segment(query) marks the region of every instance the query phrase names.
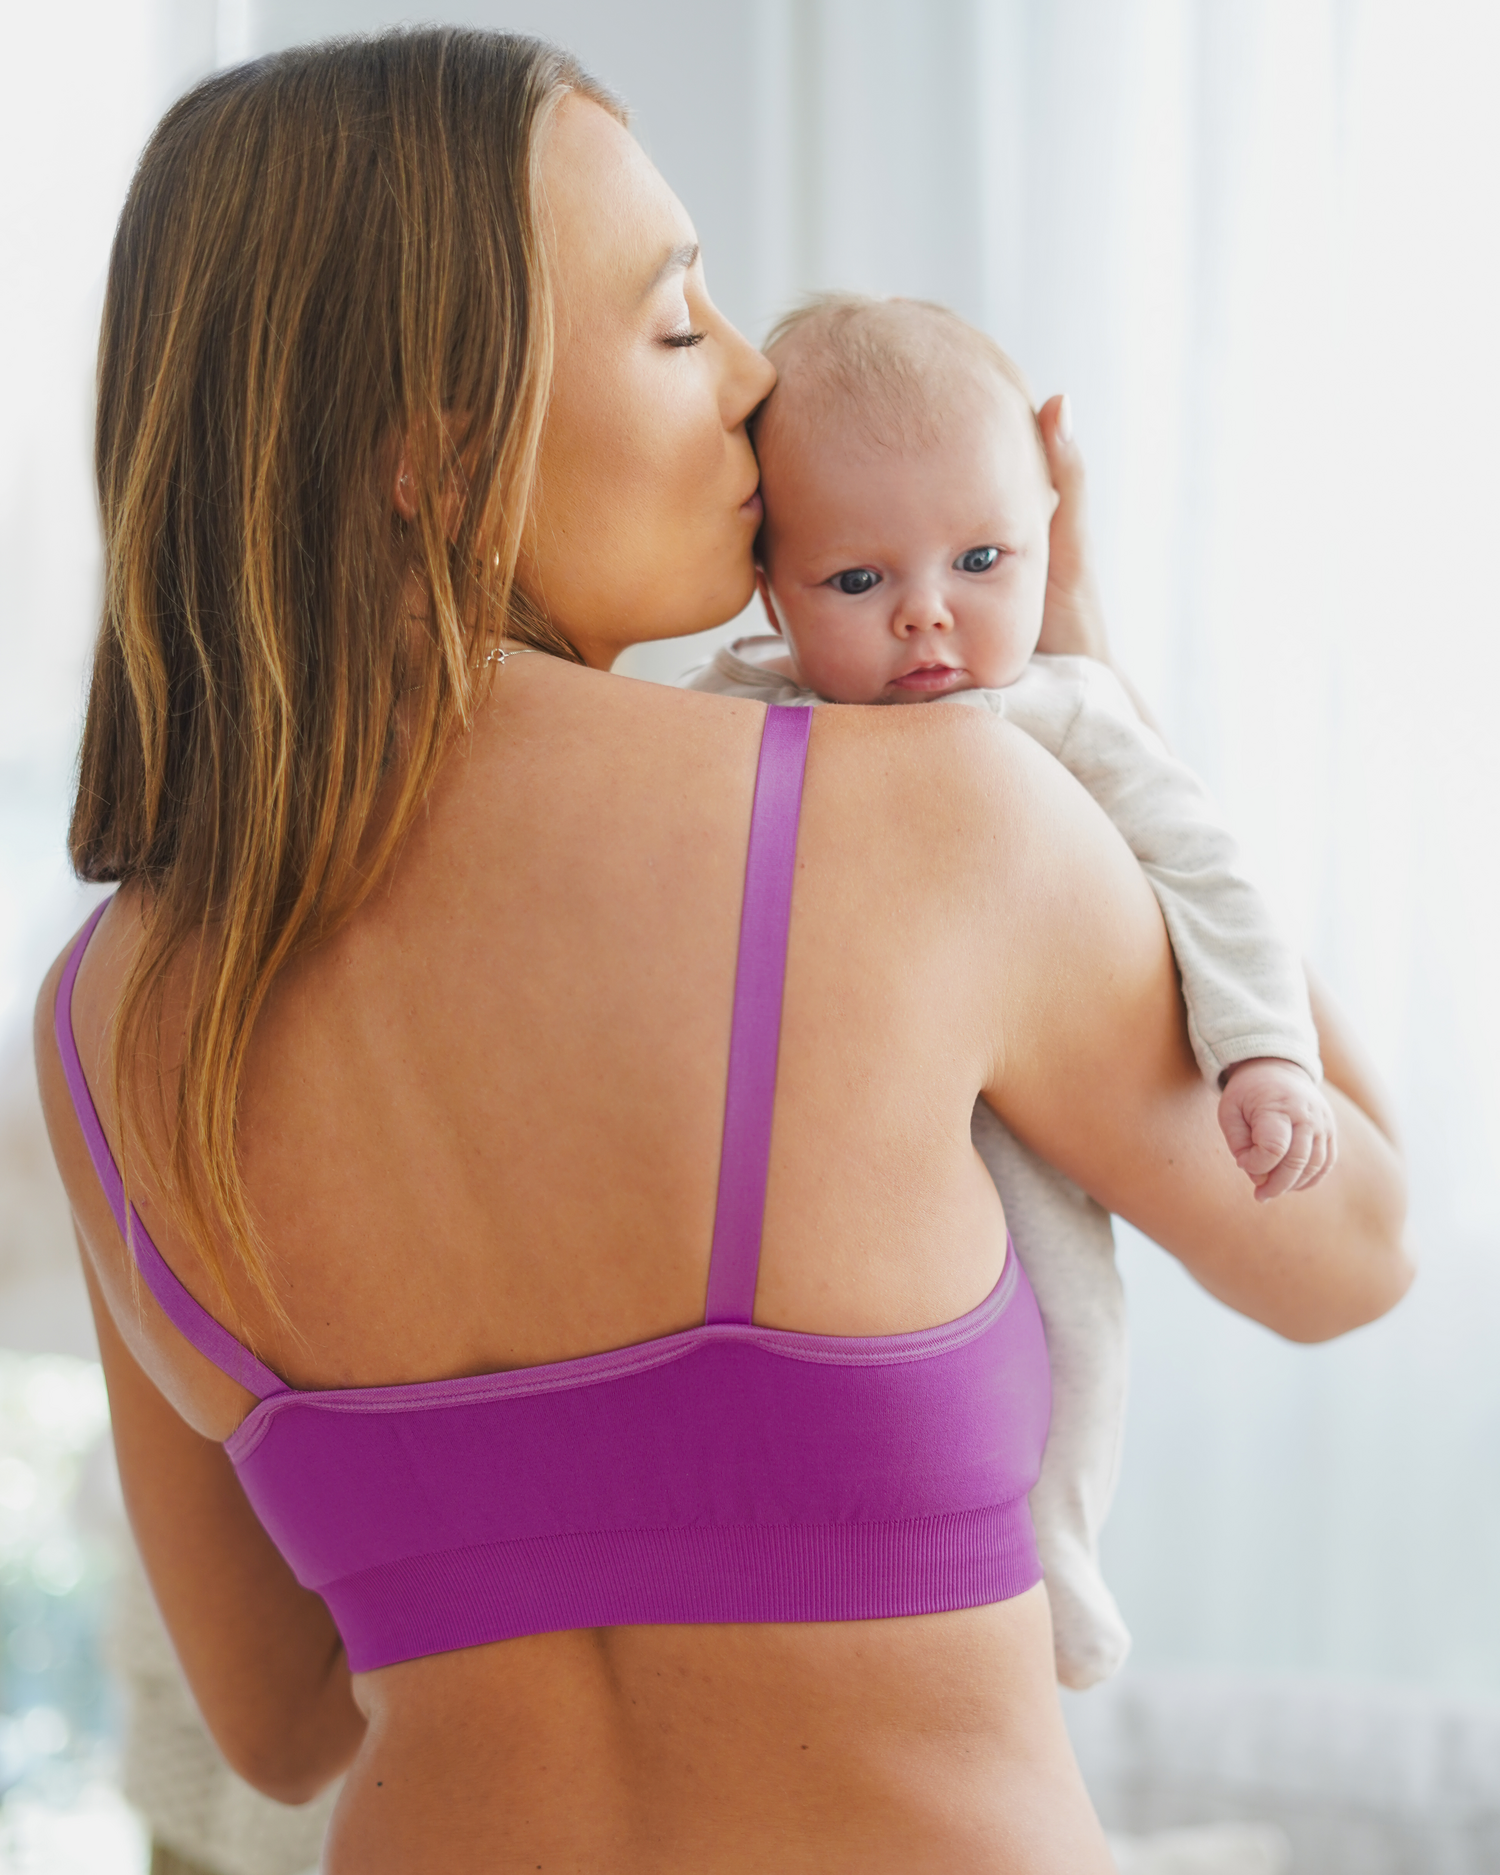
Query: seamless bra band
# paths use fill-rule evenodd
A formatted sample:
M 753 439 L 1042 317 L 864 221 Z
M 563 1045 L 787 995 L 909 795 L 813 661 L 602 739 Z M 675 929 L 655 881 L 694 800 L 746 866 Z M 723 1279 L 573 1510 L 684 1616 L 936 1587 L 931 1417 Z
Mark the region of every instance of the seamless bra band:
M 847 1620 L 919 1614 L 1007 1600 L 1041 1579 L 1026 1496 L 1037 1478 L 1050 1410 L 1049 1370 L 1037 1307 L 1012 1248 L 992 1294 L 960 1320 L 910 1334 L 843 1338 L 769 1329 L 753 1324 L 801 792 L 812 711 L 770 707 L 763 731 L 747 857 L 716 1216 L 704 1324 L 671 1336 L 566 1362 L 414 1385 L 330 1390 L 293 1390 L 193 1300 L 132 1212 L 127 1233 L 122 1182 L 95 1110 L 71 1029 L 72 985 L 102 905 L 81 934 L 59 982 L 55 1024 L 67 1081 L 99 1179 L 150 1291 L 185 1338 L 258 1399 L 225 1447 L 255 1511 L 301 1583 L 326 1599 L 356 1672 L 434 1653 L 554 1630 L 637 1624 Z

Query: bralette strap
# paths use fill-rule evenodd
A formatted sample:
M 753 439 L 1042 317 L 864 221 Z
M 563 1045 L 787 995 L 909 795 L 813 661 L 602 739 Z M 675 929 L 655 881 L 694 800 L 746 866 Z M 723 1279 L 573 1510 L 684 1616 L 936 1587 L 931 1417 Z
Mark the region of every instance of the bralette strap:
M 123 1181 L 98 1116 L 73 1035 L 71 1008 L 75 980 L 86 948 L 111 899 L 105 901 L 93 912 L 68 957 L 59 983 L 54 1012 L 56 1035 L 66 1082 L 99 1181 L 146 1286 L 178 1331 L 213 1364 L 261 1399 L 289 1391 L 288 1384 L 260 1361 L 202 1307 L 175 1275 L 152 1241 L 132 1204 L 126 1213 Z
M 786 958 L 799 820 L 812 711 L 810 707 L 768 706 L 761 741 L 749 835 L 733 1011 L 722 1148 L 705 1321 L 749 1323 L 753 1317 L 769 1161 Z

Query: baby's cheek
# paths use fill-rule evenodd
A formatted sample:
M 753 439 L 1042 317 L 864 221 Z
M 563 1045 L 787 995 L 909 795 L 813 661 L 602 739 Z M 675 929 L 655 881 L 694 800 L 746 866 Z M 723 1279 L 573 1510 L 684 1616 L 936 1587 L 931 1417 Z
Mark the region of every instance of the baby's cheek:
M 820 695 L 838 701 L 854 703 L 875 701 L 881 694 L 888 679 L 876 633 L 859 627 L 808 618 L 793 633 L 797 659 L 805 684 Z
M 834 645 L 827 648 L 815 661 L 811 686 L 821 694 L 839 701 L 854 703 L 869 702 L 878 698 L 884 688 L 885 676 L 865 649 L 857 645 Z

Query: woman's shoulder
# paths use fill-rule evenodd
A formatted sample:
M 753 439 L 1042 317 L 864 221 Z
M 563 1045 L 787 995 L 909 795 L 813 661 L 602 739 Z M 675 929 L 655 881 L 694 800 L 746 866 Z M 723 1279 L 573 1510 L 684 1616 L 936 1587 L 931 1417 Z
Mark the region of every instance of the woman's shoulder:
M 1097 867 L 1101 844 L 1130 860 L 1121 840 L 1079 784 L 1042 745 L 1004 717 L 986 710 L 919 707 L 840 707 L 817 711 L 813 734 L 814 755 L 846 793 L 851 807 L 879 813 L 893 833 L 905 826 L 930 850 L 949 852 L 958 860 L 989 864 L 1014 880 L 1016 869 L 1039 867 L 1053 877 L 1069 872 L 1073 854 L 1080 867 Z
M 1093 874 L 1102 893 L 1139 888 L 1139 873 L 1117 833 L 1080 785 L 1033 737 L 992 710 L 826 704 L 813 711 L 803 826 L 823 822 L 842 844 L 914 850 L 925 869 L 982 870 L 1013 885 L 1035 871 L 1025 890 L 1040 891 L 1076 872 Z M 690 776 L 709 789 L 748 787 L 765 714 L 763 701 L 583 672 L 558 672 L 544 697 L 540 685 L 520 704 L 549 736 L 589 746 L 594 763 L 611 744 L 616 753 L 601 766 L 625 777 L 659 775 L 667 792 L 678 792 Z
M 58 1167 L 77 1215 L 81 1204 L 91 1212 L 98 1197 L 98 1183 L 83 1135 L 81 1108 L 87 1102 L 110 1138 L 114 1131 L 114 1091 L 109 1066 L 109 1036 L 123 983 L 143 936 L 143 909 L 140 888 L 128 885 L 117 888 L 99 914 L 97 908 L 68 940 L 44 976 L 34 1006 L 33 1048 L 42 1106 Z M 63 979 L 77 958 L 70 986 Z M 63 1037 L 70 1044 L 65 1060 Z
M 41 1104 L 57 1168 L 68 1199 L 95 1306 L 106 1308 L 131 1354 L 184 1418 L 206 1437 L 223 1438 L 242 1418 L 251 1396 L 172 1331 L 153 1296 L 139 1282 L 93 1153 L 84 1128 L 97 1122 L 105 1151 L 118 1162 L 118 1127 L 108 1043 L 123 984 L 143 938 L 143 901 L 140 889 L 124 885 L 115 891 L 89 940 L 69 996 L 64 991 L 64 975 L 88 926 L 87 921 L 67 942 L 42 980 L 34 1010 L 34 1050 Z M 150 1198 L 154 1188 L 138 1160 L 132 1163 L 131 1205 L 161 1225 Z M 173 1237 L 174 1267 L 201 1283 L 184 1248 Z M 71 1037 L 81 1082 L 64 1053 L 61 1036 Z
M 139 926 L 139 896 L 129 888 L 118 888 L 108 901 L 80 964 L 66 1008 L 59 1005 L 64 974 L 97 913 L 92 913 L 68 939 L 51 964 L 39 988 L 34 1009 L 33 1042 L 44 1102 L 60 1088 L 66 1094 L 58 1038 L 60 1022 L 67 1019 L 89 1080 L 95 1079 L 90 1071 L 103 1026 L 94 1008 L 102 977 L 118 978 L 123 960 L 118 954 L 123 940 L 128 943 Z

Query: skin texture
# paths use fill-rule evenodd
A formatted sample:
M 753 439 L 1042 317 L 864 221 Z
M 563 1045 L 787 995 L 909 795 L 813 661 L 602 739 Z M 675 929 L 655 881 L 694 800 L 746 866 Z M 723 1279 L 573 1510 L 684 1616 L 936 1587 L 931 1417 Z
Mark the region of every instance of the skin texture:
M 1047 574 L 1048 530 L 1058 497 L 1042 476 L 1029 409 L 1000 373 L 980 367 L 959 391 L 937 383 L 929 422 L 938 434 L 926 449 L 871 437 L 852 411 L 826 411 L 817 423 L 785 415 L 786 388 L 772 398 L 758 433 L 767 518 L 759 549 L 759 584 L 769 617 L 788 642 L 790 673 L 828 700 L 850 703 L 918 703 L 970 687 L 1004 688 L 1021 676 L 1041 633 Z
M 605 669 L 628 644 L 695 631 L 737 615 L 753 594 L 748 548 L 761 519 L 758 465 L 744 430 L 745 418 L 771 389 L 775 371 L 712 306 L 692 225 L 633 139 L 599 111 L 568 106 L 553 142 L 580 157 L 548 165 L 545 194 L 554 228 L 561 233 L 587 223 L 599 247 L 595 267 L 567 270 L 557 295 L 557 364 L 539 468 L 539 493 L 522 557 L 520 580 L 594 667 Z M 634 446 L 621 452 L 620 434 L 629 433 Z M 637 209 L 648 200 L 654 212 L 644 219 Z
M 1016 386 L 984 362 L 936 351 L 930 359 L 922 441 L 887 424 L 874 433 L 853 401 L 795 368 L 797 349 L 818 343 L 803 330 L 777 347 L 777 359 L 794 367 L 769 399 L 758 430 L 765 520 L 758 544 L 757 582 L 768 617 L 789 647 L 774 667 L 831 702 L 914 705 L 973 688 L 1002 689 L 1018 680 L 1042 637 L 1048 584 L 1049 531 L 1059 500 L 1037 448 L 1033 414 Z M 1260 1202 L 1316 1185 L 1336 1161 L 1336 1130 L 1328 1101 L 1301 1065 L 1274 1058 L 1253 1058 L 1229 1069 L 1219 1105 L 1219 1129 Z M 913 307 L 911 339 L 921 348 L 924 313 Z M 1043 433 L 1057 441 L 1057 410 Z
M 508 662 L 385 883 L 341 930 L 279 978 L 253 1041 L 240 1123 L 245 1172 L 291 1322 L 279 1325 L 242 1285 L 231 1300 L 261 1354 L 296 1386 L 382 1385 L 560 1360 L 669 1333 L 702 1319 L 744 855 L 761 709 L 606 675 L 654 555 L 664 598 L 656 633 L 711 623 L 751 581 L 744 419 L 770 372 L 711 312 L 694 271 L 679 282 L 703 345 L 654 353 L 642 281 L 689 234 L 679 206 L 604 112 L 570 101 L 543 149 L 562 299 L 598 312 L 588 363 L 565 347 L 530 571 L 595 669 L 535 656 Z M 251 1515 L 219 1446 L 251 1400 L 178 1337 L 133 1276 L 69 1107 L 50 1027 L 55 968 L 37 1005 L 43 1097 L 95 1294 L 127 1502 L 153 1584 L 204 1716 L 232 1764 L 270 1793 L 294 1802 L 349 1767 L 325 1862 L 330 1875 L 510 1875 L 510 1871 L 987 1871 L 994 1875 L 1106 1875 L 1111 1865 L 1060 1723 L 1045 1595 L 920 1619 L 822 1625 L 618 1629 L 546 1635 L 409 1663 L 351 1680 L 323 1605 L 298 1589 Z M 757 1320 L 834 1335 L 900 1332 L 953 1319 L 987 1295 L 1003 1264 L 1005 1219 L 967 1133 L 980 1089 L 1017 1132 L 1179 1254 L 1213 1292 L 1289 1335 L 1337 1333 L 1388 1308 L 1406 1286 L 1398 1161 L 1381 1132 L 1344 1101 L 1345 1161 L 1301 1206 L 1257 1209 L 1224 1153 L 1186 1044 L 1169 950 L 1154 903 L 1124 845 L 1067 775 L 1025 739 L 969 712 L 823 712 L 814 728 L 799 854 Z M 121 892 L 79 974 L 74 1030 L 112 1139 L 104 1034 L 139 927 L 138 899 Z M 139 1205 L 166 1258 L 205 1305 L 227 1312 L 149 1187 Z M 610 428 L 568 388 L 575 368 L 618 393 Z M 579 557 L 578 526 L 590 514 L 621 563 Z M 679 401 L 661 394 L 657 368 L 690 374 Z M 695 451 L 698 479 L 678 479 L 674 448 Z M 162 1032 L 182 1019 L 175 985 Z

